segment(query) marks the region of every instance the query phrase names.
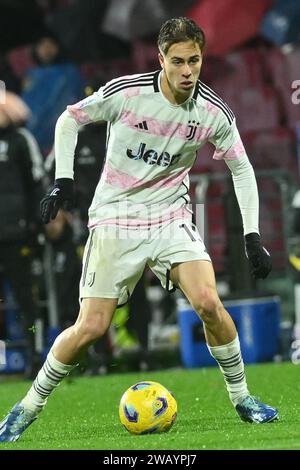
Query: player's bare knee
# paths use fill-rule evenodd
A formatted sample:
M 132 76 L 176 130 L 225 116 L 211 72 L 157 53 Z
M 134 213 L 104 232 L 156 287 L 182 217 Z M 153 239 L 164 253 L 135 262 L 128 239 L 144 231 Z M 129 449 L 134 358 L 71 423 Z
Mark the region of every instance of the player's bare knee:
M 92 312 L 88 311 L 81 315 L 80 319 L 75 325 L 75 329 L 76 333 L 80 338 L 80 342 L 85 344 L 92 343 L 105 334 L 110 324 L 110 316 L 104 312 L 96 311 L 98 312 Z
M 207 324 L 214 323 L 221 323 L 223 315 L 222 314 L 223 309 L 222 304 L 216 292 L 213 288 L 206 287 L 201 289 L 194 301 L 192 303 L 194 309 L 198 314 L 201 318 L 203 322 Z
M 104 335 L 107 330 L 109 326 L 109 324 L 106 320 L 104 315 L 99 314 L 95 317 L 89 318 L 84 319 L 81 326 L 80 331 L 81 329 L 81 336 L 85 338 L 87 342 L 92 342 Z
M 215 307 L 211 307 L 210 309 L 202 309 L 201 313 L 199 313 L 200 316 L 203 322 L 208 326 L 213 326 L 220 325 L 223 321 L 223 314 L 222 316 L 223 309 L 221 305 L 215 305 Z

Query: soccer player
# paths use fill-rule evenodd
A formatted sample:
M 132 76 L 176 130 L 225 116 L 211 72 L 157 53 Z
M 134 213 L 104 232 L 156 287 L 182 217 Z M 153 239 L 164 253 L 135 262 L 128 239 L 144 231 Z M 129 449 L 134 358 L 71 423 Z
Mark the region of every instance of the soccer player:
M 262 247 L 258 224 L 258 194 L 254 172 L 243 147 L 232 111 L 216 93 L 198 79 L 202 63 L 205 38 L 201 29 L 192 20 L 180 17 L 168 20 L 162 25 L 158 39 L 160 71 L 123 77 L 112 80 L 91 96 L 68 108 L 57 120 L 55 139 L 56 177 L 54 188 L 41 202 L 42 219 L 47 223 L 56 216 L 58 209 L 72 200 L 74 151 L 78 129 L 82 125 L 99 120 L 108 121 L 107 150 L 105 166 L 89 211 L 89 225 L 90 233 L 85 250 L 80 288 L 80 311 L 76 323 L 58 336 L 43 366 L 29 391 L 0 424 L 0 441 L 15 441 L 36 418 L 45 405 L 50 394 L 72 369 L 89 346 L 107 330 L 117 305 L 127 301 L 147 263 L 166 289 L 179 287 L 204 322 L 207 344 L 211 354 L 219 364 L 232 403 L 242 420 L 259 423 L 271 422 L 278 417 L 278 410 L 262 403 L 249 394 L 238 336 L 234 323 L 218 297 L 212 263 L 196 227 L 192 224 L 188 193 L 189 181 L 188 174 L 195 160 L 198 149 L 208 141 L 213 143 L 216 149 L 213 158 L 225 161 L 231 171 L 244 226 L 245 248 L 255 278 L 265 278 L 271 270 L 270 254 Z

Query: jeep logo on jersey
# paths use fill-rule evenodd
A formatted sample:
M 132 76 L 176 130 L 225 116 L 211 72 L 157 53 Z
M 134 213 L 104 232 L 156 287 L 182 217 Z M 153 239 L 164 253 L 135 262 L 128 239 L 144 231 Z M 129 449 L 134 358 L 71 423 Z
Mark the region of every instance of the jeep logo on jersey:
M 146 143 L 140 143 L 138 150 L 135 154 L 132 149 L 127 149 L 127 156 L 131 159 L 135 160 L 139 160 L 143 159 L 147 164 L 152 165 L 156 164 L 160 166 L 167 167 L 173 165 L 178 162 L 179 158 L 180 158 L 181 154 L 170 155 L 167 151 L 160 154 L 153 149 L 146 150 Z

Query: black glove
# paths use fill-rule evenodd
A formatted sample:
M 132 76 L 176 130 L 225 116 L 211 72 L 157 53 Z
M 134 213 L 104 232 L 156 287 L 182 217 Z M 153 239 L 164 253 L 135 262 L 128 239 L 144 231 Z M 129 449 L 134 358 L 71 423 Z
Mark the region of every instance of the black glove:
M 74 183 L 72 179 L 68 178 L 61 178 L 56 180 L 54 186 L 46 196 L 41 200 L 40 204 L 40 208 L 42 221 L 46 224 L 51 220 L 55 218 L 60 208 L 71 209 L 73 200 L 73 195 L 74 191 L 73 187 Z
M 262 246 L 259 234 L 255 233 L 252 233 L 245 235 L 245 245 L 246 255 L 249 261 L 251 273 L 255 279 L 263 278 L 262 279 L 266 278 L 271 271 L 272 267 L 271 257 L 268 251 Z

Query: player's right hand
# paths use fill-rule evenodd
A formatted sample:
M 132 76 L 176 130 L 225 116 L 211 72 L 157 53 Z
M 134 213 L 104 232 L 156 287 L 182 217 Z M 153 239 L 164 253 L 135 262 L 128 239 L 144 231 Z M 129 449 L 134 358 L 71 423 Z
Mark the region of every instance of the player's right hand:
M 73 179 L 67 178 L 60 178 L 55 180 L 54 186 L 43 198 L 40 203 L 40 209 L 42 221 L 47 224 L 56 217 L 59 209 L 62 208 L 67 209 L 65 210 L 71 209 L 73 201 L 74 193 L 74 184 Z

